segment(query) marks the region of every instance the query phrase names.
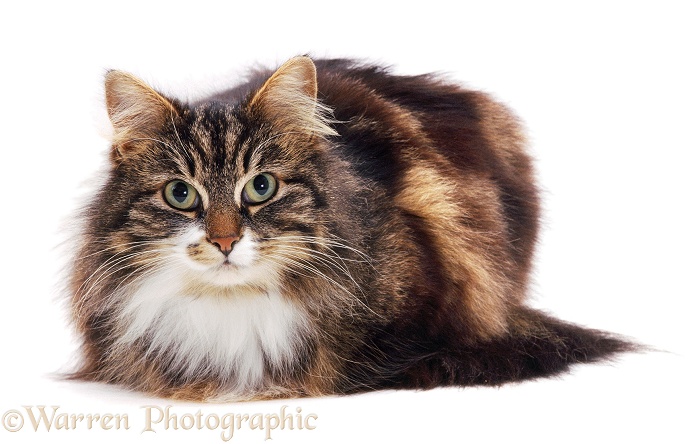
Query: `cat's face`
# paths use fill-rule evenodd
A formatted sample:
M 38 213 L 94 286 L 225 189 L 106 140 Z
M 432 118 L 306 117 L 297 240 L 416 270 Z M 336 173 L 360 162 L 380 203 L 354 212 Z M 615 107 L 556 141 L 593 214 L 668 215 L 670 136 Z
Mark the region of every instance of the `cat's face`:
M 319 134 L 311 127 L 281 124 L 281 114 L 299 111 L 321 123 L 313 98 L 304 98 L 305 82 L 297 85 L 302 91 L 292 91 L 286 80 L 275 75 L 251 101 L 234 107 L 228 104 L 212 103 L 189 107 L 169 101 L 123 73 L 112 73 L 107 88 L 109 108 L 116 132 L 111 178 L 98 197 L 102 202 L 96 207 L 105 208 L 106 248 L 141 268 L 138 274 L 167 270 L 180 274 L 190 286 L 276 288 L 282 274 L 300 271 L 312 255 L 314 244 L 326 246 L 325 212 L 328 208 L 330 182 L 336 180 L 325 175 Z M 304 101 L 293 105 L 284 101 L 292 93 Z M 284 100 L 279 110 L 272 100 Z
M 189 110 L 180 122 L 171 121 L 168 134 L 161 134 L 158 142 L 152 142 L 144 155 L 128 159 L 118 166 L 125 178 L 119 178 L 119 185 L 133 186 L 133 194 L 137 195 L 124 210 L 124 224 L 133 239 L 144 238 L 156 243 L 159 259 L 210 284 L 225 285 L 269 285 L 281 269 L 306 256 L 302 240 L 321 235 L 320 214 L 324 206 L 324 193 L 314 172 L 319 170 L 320 152 L 309 146 L 289 152 L 276 141 L 277 137 L 266 131 L 253 131 L 248 138 L 242 135 L 247 129 L 226 105 L 212 105 Z

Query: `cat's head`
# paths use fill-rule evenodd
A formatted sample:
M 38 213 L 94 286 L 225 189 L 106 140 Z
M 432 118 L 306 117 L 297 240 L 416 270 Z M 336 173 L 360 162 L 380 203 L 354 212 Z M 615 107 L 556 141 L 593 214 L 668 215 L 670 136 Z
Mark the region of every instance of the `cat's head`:
M 196 285 L 227 287 L 243 285 L 259 287 L 272 286 L 287 271 L 301 274 L 301 267 L 321 249 L 322 261 L 336 261 L 330 254 L 338 243 L 330 234 L 327 224 L 339 179 L 325 158 L 326 139 L 335 134 L 325 118 L 326 110 L 318 101 L 315 66 L 308 57 L 297 57 L 284 64 L 259 88 L 239 103 L 207 102 L 192 106 L 164 96 L 129 74 L 111 70 L 106 76 L 106 105 L 114 129 L 110 175 L 90 209 L 91 220 L 90 237 L 110 258 L 102 266 L 122 271 L 124 280 L 132 273 L 139 275 L 166 270 L 186 276 Z

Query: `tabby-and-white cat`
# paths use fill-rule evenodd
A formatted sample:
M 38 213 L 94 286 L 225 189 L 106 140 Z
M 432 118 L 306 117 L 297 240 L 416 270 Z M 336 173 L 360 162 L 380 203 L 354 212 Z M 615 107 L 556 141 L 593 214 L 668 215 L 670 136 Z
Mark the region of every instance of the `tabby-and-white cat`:
M 524 151 L 521 129 L 509 111 L 485 95 L 449 84 L 432 75 L 396 76 L 381 68 L 344 60 L 315 60 L 297 56 L 273 72 L 257 72 L 248 83 L 192 104 L 163 96 L 130 74 L 111 70 L 106 77 L 106 103 L 114 130 L 108 179 L 84 210 L 85 228 L 80 237 L 70 279 L 74 320 L 83 339 L 84 362 L 74 377 L 115 383 L 156 395 L 195 400 L 218 399 L 238 400 L 348 393 L 384 388 L 427 388 L 445 385 L 489 385 L 556 374 L 574 363 L 598 360 L 636 347 L 612 335 L 568 324 L 524 305 L 538 225 L 539 202 L 530 159 Z

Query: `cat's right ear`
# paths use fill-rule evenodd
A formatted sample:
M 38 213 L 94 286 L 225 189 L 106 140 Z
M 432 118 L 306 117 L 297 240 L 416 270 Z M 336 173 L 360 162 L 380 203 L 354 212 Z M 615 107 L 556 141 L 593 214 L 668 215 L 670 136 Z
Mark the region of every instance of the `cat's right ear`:
M 146 145 L 163 127 L 166 121 L 176 116 L 177 112 L 173 103 L 164 97 L 135 76 L 121 71 L 111 70 L 105 76 L 105 92 L 107 111 L 114 130 L 112 139 L 113 151 L 110 157 L 117 162 Z
M 249 102 L 250 109 L 255 111 L 275 127 L 291 138 L 316 135 L 323 136 L 337 135 L 336 131 L 330 126 L 328 116 L 331 111 L 317 100 L 318 91 L 316 67 L 312 60 L 306 56 L 299 56 L 291 59 L 282 65 L 262 86 L 254 95 Z

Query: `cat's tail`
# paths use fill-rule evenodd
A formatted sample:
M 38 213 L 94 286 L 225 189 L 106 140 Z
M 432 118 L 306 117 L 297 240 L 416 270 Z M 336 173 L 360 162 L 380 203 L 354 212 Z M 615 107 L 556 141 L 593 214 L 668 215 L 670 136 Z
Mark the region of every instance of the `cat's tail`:
M 610 333 L 586 328 L 559 320 L 537 310 L 522 307 L 513 310 L 507 334 L 492 340 L 469 345 L 447 345 L 412 360 L 399 382 L 409 388 L 430 388 L 440 385 L 499 385 L 504 383 L 553 376 L 565 371 L 573 364 L 612 360 L 619 353 L 639 351 L 645 348 L 634 342 Z

